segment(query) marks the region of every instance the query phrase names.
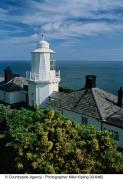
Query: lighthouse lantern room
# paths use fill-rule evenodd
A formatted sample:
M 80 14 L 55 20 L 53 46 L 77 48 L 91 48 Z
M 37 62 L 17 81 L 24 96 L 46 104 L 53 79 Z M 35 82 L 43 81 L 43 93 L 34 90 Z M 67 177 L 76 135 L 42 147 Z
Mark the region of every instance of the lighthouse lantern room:
M 60 71 L 56 72 L 55 67 L 54 54 L 56 53 L 51 49 L 50 49 L 48 41 L 42 40 L 38 43 L 38 46 L 32 53 L 31 72 L 26 72 L 26 78 L 28 81 L 28 96 L 29 106 L 36 107 L 41 106 L 39 105 L 44 105 L 47 99 L 52 93 L 54 91 L 58 91 L 58 88 L 60 80 Z

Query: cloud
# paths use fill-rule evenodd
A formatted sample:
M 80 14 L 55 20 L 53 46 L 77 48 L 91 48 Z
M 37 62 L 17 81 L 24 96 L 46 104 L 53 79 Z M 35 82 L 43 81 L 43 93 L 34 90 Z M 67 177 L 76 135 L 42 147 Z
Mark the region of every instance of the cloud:
M 114 15 L 114 14 L 115 13 L 110 11 L 120 8 L 123 8 L 123 4 L 122 1 L 106 0 L 81 0 L 66 0 L 58 1 L 54 0 L 50 1 L 45 1 L 45 3 L 42 3 L 31 0 L 29 4 L 30 7 L 29 8 L 31 13 L 29 13 L 22 17 L 22 22 L 29 25 L 41 25 L 45 23 L 59 22 L 64 23 L 70 19 L 78 19 L 78 18 L 82 19 L 86 18 L 99 19 L 103 17 L 104 18 L 109 19 L 118 18 L 122 15 L 118 13 Z
M 56 0 L 47 0 L 41 1 L 31 0 L 27 0 L 23 7 L 18 6 L 14 6 L 10 8 L 6 9 L 0 8 L 0 20 L 5 22 L 7 24 L 14 24 L 14 26 L 19 24 L 20 32 L 22 32 L 21 38 L 22 38 L 21 42 L 22 42 L 31 37 L 35 38 L 39 38 L 42 33 L 46 34 L 47 38 L 54 39 L 63 40 L 73 40 L 74 41 L 77 36 L 78 39 L 87 36 L 93 36 L 103 34 L 122 32 L 123 20 L 122 22 L 123 15 L 122 11 L 119 10 L 123 8 L 123 4 L 122 0 L 64 0 L 60 1 Z M 11 32 L 6 31 L 10 36 L 8 40 L 14 43 L 15 39 L 20 41 L 20 37 L 18 37 L 17 29 L 15 29 L 15 33 L 14 38 Z M 0 31 L 0 35 L 4 34 Z M 23 27 L 24 24 L 27 27 Z M 18 11 L 18 14 L 15 13 Z M 30 32 L 30 34 L 27 33 Z
M 8 11 L 6 9 L 0 8 L 0 20 L 5 20 L 7 16 Z

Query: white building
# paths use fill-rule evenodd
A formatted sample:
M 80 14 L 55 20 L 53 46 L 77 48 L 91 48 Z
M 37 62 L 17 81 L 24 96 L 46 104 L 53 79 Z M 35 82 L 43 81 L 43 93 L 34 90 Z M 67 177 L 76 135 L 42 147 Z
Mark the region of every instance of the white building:
M 28 99 L 28 84 L 24 77 L 18 77 L 17 75 L 13 75 L 12 71 L 11 71 L 10 67 L 8 67 L 5 69 L 4 78 L 0 83 L 0 102 L 7 104 L 13 105 L 17 105 L 19 102 L 19 104 L 21 103 L 26 104 L 26 103 Z
M 49 96 L 55 91 L 57 92 L 58 90 L 60 78 L 60 71 L 56 72 L 55 67 L 54 54 L 56 53 L 51 49 L 49 47 L 49 43 L 43 40 L 38 43 L 38 48 L 33 51 L 32 52 L 31 72 L 27 72 L 26 74 L 26 78 L 28 82 L 28 92 L 29 106 L 36 107 L 45 104 L 46 101 Z

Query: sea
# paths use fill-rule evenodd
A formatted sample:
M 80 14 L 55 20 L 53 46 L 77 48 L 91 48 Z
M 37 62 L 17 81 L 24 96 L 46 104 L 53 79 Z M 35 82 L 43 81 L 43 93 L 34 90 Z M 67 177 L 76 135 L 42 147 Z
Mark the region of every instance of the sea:
M 108 91 L 114 94 L 117 94 L 118 89 L 121 87 L 123 87 L 123 62 L 115 61 L 80 61 L 74 60 L 76 61 L 65 60 L 67 61 L 57 61 L 56 64 L 56 69 L 59 70 L 60 70 L 61 75 L 61 79 L 60 86 L 62 86 L 73 89 L 77 90 L 83 88 L 85 84 L 85 76 L 88 75 L 96 75 L 97 79 L 96 84 L 96 86 L 100 88 Z M 24 60 L 12 61 L 13 60 L 9 61 L 4 60 L 0 61 L 0 77 L 4 75 L 4 69 L 8 66 L 10 66 L 14 73 L 15 74 L 20 74 L 21 76 L 25 76 L 25 72 L 30 70 L 31 66 L 31 61 Z

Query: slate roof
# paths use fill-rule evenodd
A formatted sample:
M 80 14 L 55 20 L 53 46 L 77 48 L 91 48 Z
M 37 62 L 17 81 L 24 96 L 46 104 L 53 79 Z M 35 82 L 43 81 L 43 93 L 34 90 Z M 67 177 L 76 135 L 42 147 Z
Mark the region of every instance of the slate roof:
M 114 125 L 118 125 L 116 126 L 121 127 L 123 128 L 123 109 L 121 109 L 106 119 L 108 122 Z
M 14 78 L 9 81 L 10 82 L 6 82 L 4 81 L 0 82 L 0 90 L 1 90 L 9 92 L 18 91 L 23 90 L 27 91 L 28 87 L 28 84 L 26 80 L 24 79 L 26 78 L 20 77 L 14 77 Z
M 114 95 L 101 89 L 97 88 L 92 88 L 92 91 L 94 96 L 99 110 L 101 115 L 102 119 L 106 119 L 113 114 L 119 111 L 121 108 L 117 106 L 117 96 Z
M 85 115 L 98 119 L 100 119 L 100 115 L 95 101 L 91 90 L 86 91 L 84 90 L 80 91 L 78 91 L 70 93 L 57 92 L 53 92 L 48 103 L 48 105 L 56 107 L 60 109 L 66 109 L 66 110 L 75 112 L 81 114 Z
M 64 109 L 84 115 L 109 123 L 119 127 L 123 127 L 123 109 L 117 106 L 117 96 L 114 95 L 99 88 L 93 88 L 87 91 L 85 90 L 83 90 L 70 93 L 57 92 L 53 92 L 50 97 L 48 103 L 48 105 L 59 109 Z

